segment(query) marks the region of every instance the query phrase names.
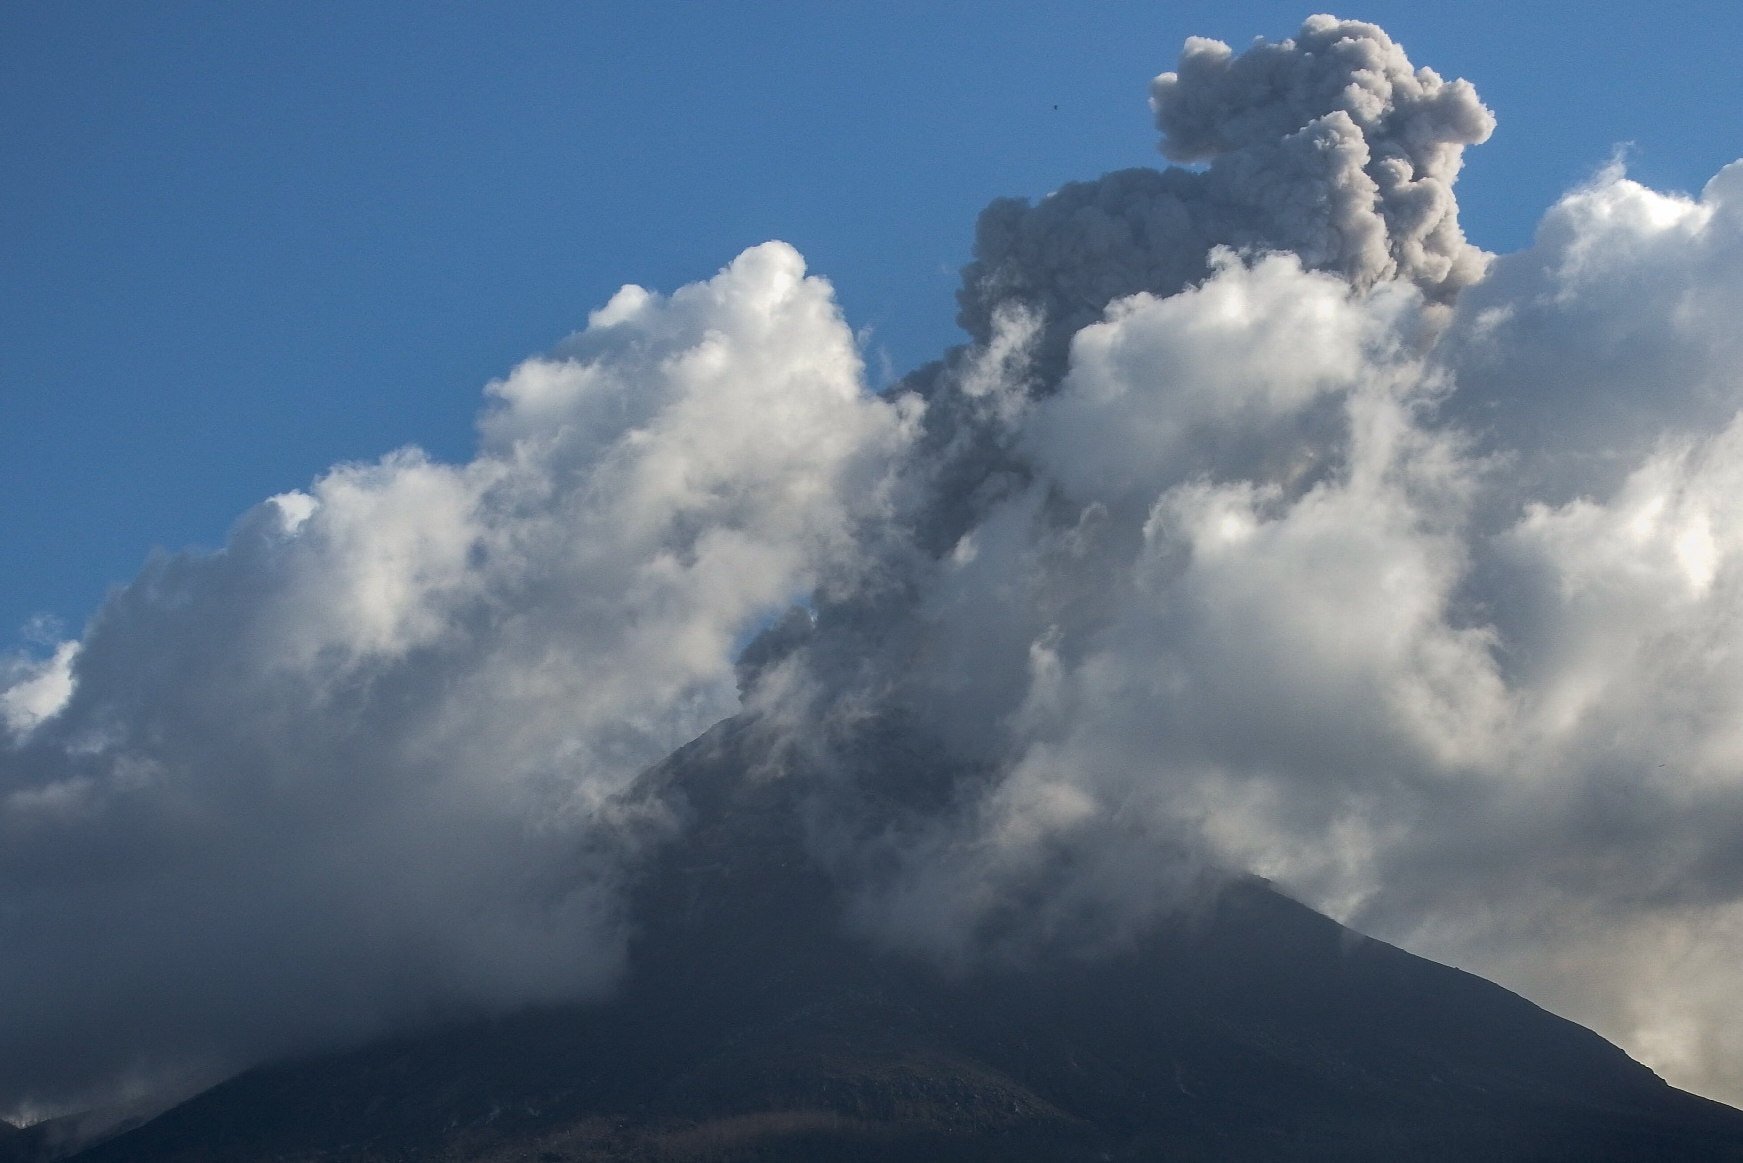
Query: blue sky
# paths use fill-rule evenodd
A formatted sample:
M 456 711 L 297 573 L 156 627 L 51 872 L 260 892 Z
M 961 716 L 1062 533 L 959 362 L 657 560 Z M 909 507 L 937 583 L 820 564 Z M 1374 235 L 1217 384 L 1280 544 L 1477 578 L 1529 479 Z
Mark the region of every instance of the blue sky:
M 952 293 L 978 208 L 997 194 L 1039 195 L 1064 181 L 1156 161 L 1144 87 L 1192 33 L 1241 42 L 1290 34 L 1310 9 L 1274 3 L 859 4 L 160 5 L 9 3 L 0 15 L 0 514 L 0 642 L 43 613 L 75 629 L 153 547 L 216 546 L 238 513 L 265 496 L 302 485 L 328 465 L 415 442 L 448 459 L 466 455 L 482 384 L 573 330 L 624 281 L 666 290 L 709 274 L 745 247 L 775 236 L 794 243 L 833 282 L 874 363 L 902 371 L 955 340 Z M 1709 2 L 1649 13 L 1638 6 L 1366 3 L 1338 14 L 1381 22 L 1421 64 L 1472 80 L 1500 120 L 1495 139 L 1470 153 L 1460 194 L 1470 237 L 1493 250 L 1522 246 L 1542 209 L 1628 141 L 1633 174 L 1652 185 L 1691 190 L 1743 150 L 1743 76 L 1734 66 L 1743 6 Z

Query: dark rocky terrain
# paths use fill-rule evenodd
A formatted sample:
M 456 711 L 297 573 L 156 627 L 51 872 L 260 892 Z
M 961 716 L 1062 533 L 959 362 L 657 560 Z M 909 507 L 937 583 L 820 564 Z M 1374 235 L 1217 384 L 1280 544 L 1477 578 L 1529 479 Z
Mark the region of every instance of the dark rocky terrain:
M 0 1161 L 11 1163 L 15 1160 L 28 1159 L 36 1153 L 35 1137 L 24 1130 L 4 1121 L 0 1121 Z
M 645 776 L 636 793 L 681 804 L 689 826 L 639 888 L 639 931 L 624 988 L 608 1003 L 465 1022 L 349 1051 L 254 1069 L 76 1157 L 83 1163 L 448 1160 L 615 1161 L 695 1160 L 1566 1160 L 1743 1159 L 1743 1113 L 1675 1090 L 1603 1039 L 1490 983 L 1358 935 L 1254 880 L 1231 882 L 1114 955 L 1088 960 L 1062 949 L 958 975 L 871 949 L 845 932 L 831 880 L 800 845 L 795 781 L 749 779 L 753 730 L 733 720 Z M 883 745 L 881 762 L 909 767 L 914 787 L 937 784 L 923 753 Z M 0 1128 L 0 1157 L 29 1158 L 25 1133 Z

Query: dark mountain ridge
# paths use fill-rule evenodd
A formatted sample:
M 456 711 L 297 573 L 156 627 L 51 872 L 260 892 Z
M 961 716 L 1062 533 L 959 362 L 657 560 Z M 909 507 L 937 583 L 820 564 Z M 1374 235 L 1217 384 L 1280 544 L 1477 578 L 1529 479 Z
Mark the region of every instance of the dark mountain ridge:
M 563 1160 L 1743 1159 L 1743 1113 L 1676 1090 L 1601 1038 L 1483 980 L 1358 935 L 1253 879 L 1230 880 L 1126 945 L 1096 958 L 1043 947 L 1029 957 L 952 972 L 876 949 L 845 931 L 835 882 L 802 844 L 803 779 L 751 775 L 767 761 L 754 724 L 741 718 L 723 724 L 649 773 L 631 795 L 670 803 L 685 821 L 681 842 L 667 846 L 637 890 L 630 973 L 610 1001 L 465 1022 L 356 1049 L 253 1069 L 78 1157 L 83 1163 L 303 1160 Z M 881 787 L 938 787 L 937 772 L 885 771 Z M 925 766 L 924 749 L 878 748 L 885 767 Z

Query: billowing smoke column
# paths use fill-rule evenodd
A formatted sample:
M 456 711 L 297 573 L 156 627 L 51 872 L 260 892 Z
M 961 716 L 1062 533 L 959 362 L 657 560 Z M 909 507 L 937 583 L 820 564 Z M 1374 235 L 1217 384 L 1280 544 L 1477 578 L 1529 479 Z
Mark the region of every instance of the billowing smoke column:
M 159 558 L 102 609 L 81 641 L 14 665 L 0 704 L 0 1105 L 59 1105 L 470 1006 L 505 1006 L 608 988 L 622 951 L 621 874 L 644 852 L 684 841 L 675 821 L 613 795 L 666 751 L 743 705 L 796 758 L 784 778 L 809 781 L 813 849 L 849 890 L 850 923 L 873 940 L 952 962 L 1017 955 L 1038 941 L 1114 945 L 1225 870 L 1255 870 L 1360 927 L 1493 976 L 1617 1039 L 1682 1085 L 1743 1099 L 1743 959 L 1743 337 L 1743 165 L 1726 168 L 1697 199 L 1653 193 L 1611 169 L 1551 210 L 1530 250 L 1492 259 L 1463 240 L 1451 191 L 1462 152 L 1493 126 L 1471 87 L 1419 69 L 1375 26 L 1313 17 L 1295 39 L 1235 52 L 1197 39 L 1151 90 L 1165 155 L 1202 168 L 1128 171 L 985 211 L 959 300 L 970 343 L 877 397 L 827 287 L 772 242 L 668 300 L 628 287 L 571 340 L 492 386 L 476 459 L 449 467 L 410 451 L 333 472 L 248 514 L 218 555 Z M 868 724 L 909 733 L 965 773 L 948 790 L 866 814 Z
M 1034 207 L 1016 199 L 996 202 L 982 214 L 977 230 L 975 260 L 965 272 L 959 322 L 978 342 L 990 342 L 997 309 L 1021 304 L 1047 318 L 1052 341 L 1040 344 L 1041 354 L 1057 359 L 1076 330 L 1099 319 L 1108 303 L 1140 291 L 1167 296 L 1205 277 L 1212 247 L 1289 251 L 1310 268 L 1335 272 L 1360 289 L 1389 278 L 1410 281 L 1431 300 L 1444 301 L 1481 276 L 1486 256 L 1463 239 L 1452 191 L 1465 146 L 1487 140 L 1495 122 L 1470 85 L 1413 68 L 1401 49 L 1373 25 L 1315 16 L 1292 42 L 1261 44 L 1238 56 L 1220 42 L 1194 37 L 1181 55 L 1178 70 L 1157 77 L 1150 88 L 1164 155 L 1177 162 L 1207 163 L 1202 171 L 1132 169 L 1064 187 Z
M 907 530 L 851 602 L 819 605 L 812 636 L 751 697 L 802 737 L 837 719 L 835 749 L 855 747 L 853 724 L 877 707 L 978 774 L 896 823 L 832 814 L 813 842 L 856 893 L 852 921 L 882 940 L 953 962 L 1020 954 L 1036 941 L 1112 943 L 1178 906 L 1218 868 L 1258 871 L 1358 926 L 1491 975 L 1611 1035 L 1684 1085 L 1743 1099 L 1743 1028 L 1731 1015 L 1743 921 L 1743 650 L 1742 367 L 1732 320 L 1743 302 L 1743 165 L 1726 169 L 1697 200 L 1653 193 L 1610 169 L 1550 211 L 1531 250 L 1494 259 L 1463 240 L 1451 192 L 1463 145 L 1483 140 L 1493 123 L 1469 85 L 1414 68 L 1378 28 L 1314 17 L 1294 40 L 1246 51 L 1195 40 L 1151 89 L 1165 153 L 1203 170 L 1129 171 L 1066 187 L 1035 205 L 1000 201 L 984 213 L 959 301 L 973 343 L 909 380 L 928 408 L 893 522 Z

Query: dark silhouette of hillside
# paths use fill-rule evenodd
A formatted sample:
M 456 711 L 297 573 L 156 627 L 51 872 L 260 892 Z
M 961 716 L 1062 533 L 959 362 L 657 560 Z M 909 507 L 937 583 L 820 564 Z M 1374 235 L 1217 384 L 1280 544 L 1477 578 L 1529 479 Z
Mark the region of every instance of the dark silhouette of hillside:
M 749 723 L 728 721 L 647 775 L 633 794 L 679 804 L 689 824 L 639 885 L 631 973 L 609 1003 L 524 1012 L 249 1071 L 80 1156 L 82 1163 L 448 1160 L 510 1161 L 805 1160 L 1743 1160 L 1743 1113 L 1675 1090 L 1603 1039 L 1490 983 L 1358 935 L 1255 880 L 1232 881 L 1113 954 L 1089 960 L 1063 948 L 959 974 L 873 949 L 844 930 L 834 883 L 800 843 L 798 780 L 750 778 L 760 744 Z M 932 783 L 924 751 L 885 741 L 872 761 L 911 769 L 915 788 Z

